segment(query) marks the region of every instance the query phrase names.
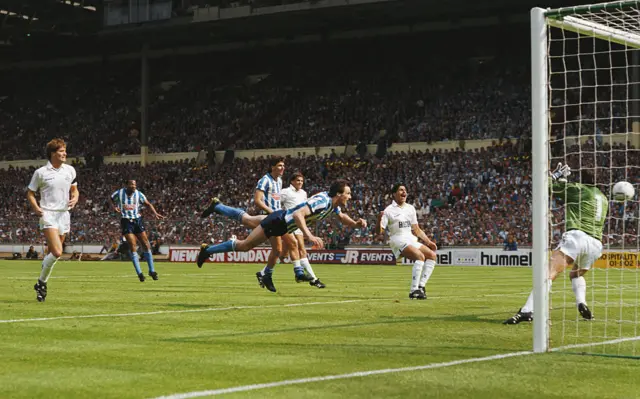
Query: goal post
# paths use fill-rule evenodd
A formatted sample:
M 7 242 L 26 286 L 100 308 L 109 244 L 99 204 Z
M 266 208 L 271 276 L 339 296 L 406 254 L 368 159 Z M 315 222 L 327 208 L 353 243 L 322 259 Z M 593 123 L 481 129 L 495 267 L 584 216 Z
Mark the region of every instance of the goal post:
M 533 293 L 534 297 L 533 348 L 535 352 L 544 352 L 548 350 L 549 332 L 549 295 L 547 287 L 549 258 L 548 214 L 549 210 L 548 170 L 549 166 L 548 146 L 549 142 L 549 120 L 547 40 L 547 27 L 545 21 L 545 11 L 541 8 L 534 8 L 531 12 L 531 53 L 532 119 L 532 219 L 533 235 L 532 239 L 533 249 Z
M 533 261 L 533 352 L 575 350 L 585 353 L 640 358 L 640 205 L 637 198 L 623 203 L 611 202 L 611 187 L 620 180 L 632 182 L 638 192 L 640 181 L 640 0 L 633 0 L 551 9 L 535 8 L 531 10 L 532 187 Z M 565 204 L 549 194 L 549 169 L 558 162 L 569 164 L 574 172 L 568 179 L 576 182 L 590 170 L 594 175 L 596 185 L 609 200 L 602 242 L 605 256 L 594 263 L 584 278 L 588 281 L 586 299 L 595 318 L 584 322 L 578 313 L 574 292 L 579 289 L 569 279 L 568 273 L 560 274 L 550 290 L 549 265 L 552 251 L 557 245 L 565 229 Z

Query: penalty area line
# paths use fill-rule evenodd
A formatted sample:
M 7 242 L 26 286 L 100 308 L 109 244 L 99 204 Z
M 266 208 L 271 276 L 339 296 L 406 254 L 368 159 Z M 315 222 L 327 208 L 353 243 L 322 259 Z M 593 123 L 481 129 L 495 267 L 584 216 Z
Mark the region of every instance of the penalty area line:
M 477 358 L 465 359 L 447 362 L 435 363 L 425 365 L 408 367 L 373 370 L 342 374 L 279 381 L 268 383 L 247 385 L 211 390 L 172 394 L 154 398 L 155 399 L 185 399 L 212 396 L 271 388 L 284 386 L 310 383 L 353 378 L 365 377 L 384 374 L 409 372 L 441 368 L 465 364 L 496 360 L 514 357 L 530 355 L 534 353 L 530 351 L 523 351 Z

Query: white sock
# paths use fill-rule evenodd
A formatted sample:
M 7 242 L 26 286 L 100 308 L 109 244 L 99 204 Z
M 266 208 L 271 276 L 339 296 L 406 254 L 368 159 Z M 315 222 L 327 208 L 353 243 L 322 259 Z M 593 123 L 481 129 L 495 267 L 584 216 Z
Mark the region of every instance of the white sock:
M 521 309 L 522 314 L 523 313 L 533 313 L 533 291 L 532 291 L 529 296 L 525 304 Z M 548 280 L 548 291 L 551 292 L 551 290 L 552 280 Z
M 418 285 L 420 281 L 423 270 L 425 263 L 423 262 L 424 261 L 416 260 L 413 267 L 412 272 L 412 278 L 410 291 L 412 292 L 418 289 Z
M 527 300 L 524 306 L 523 305 L 520 311 L 523 313 L 532 313 L 533 311 L 533 290 L 529 295 Z
M 425 266 L 422 273 L 419 284 L 420 287 L 425 287 L 434 269 L 436 264 L 435 260 L 427 259 L 424 263 Z
M 46 283 L 50 276 L 53 268 L 55 264 L 59 258 L 55 257 L 50 253 L 43 258 L 42 267 L 39 279 L 42 282 Z
M 315 280 L 317 279 L 316 275 L 315 275 L 311 265 L 310 264 L 309 260 L 305 257 L 300 259 L 300 262 L 305 269 L 308 275 L 314 279 Z
M 576 306 L 582 303 L 586 304 L 586 282 L 584 277 L 580 276 L 571 280 L 572 288 L 576 298 Z

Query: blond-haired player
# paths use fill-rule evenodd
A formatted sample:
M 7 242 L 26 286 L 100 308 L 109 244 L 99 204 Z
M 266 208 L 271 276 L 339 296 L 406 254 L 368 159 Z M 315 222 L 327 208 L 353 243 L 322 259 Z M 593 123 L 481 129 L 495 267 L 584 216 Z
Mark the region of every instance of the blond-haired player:
M 62 139 L 56 138 L 47 143 L 46 152 L 49 161 L 46 165 L 36 170 L 28 186 L 27 198 L 34 212 L 40 217 L 39 224 L 44 233 L 49 251 L 43 260 L 40 276 L 34 287 L 38 301 L 43 302 L 47 295 L 47 282 L 55 264 L 62 254 L 65 236 L 70 230 L 70 216 L 69 211 L 78 203 L 79 195 L 75 168 L 65 163 L 67 157 L 66 144 Z M 40 192 L 40 203 L 36 199 L 36 192 Z

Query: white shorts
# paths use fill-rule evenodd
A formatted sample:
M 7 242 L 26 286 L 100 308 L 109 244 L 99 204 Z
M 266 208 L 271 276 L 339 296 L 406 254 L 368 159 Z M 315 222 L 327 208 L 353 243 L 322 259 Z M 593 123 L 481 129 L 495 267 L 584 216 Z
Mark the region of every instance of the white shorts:
M 70 232 L 70 215 L 68 211 L 58 212 L 60 211 L 48 211 L 44 210 L 42 215 L 39 221 L 40 229 L 44 229 L 53 228 L 57 229 L 60 235 Z
M 557 249 L 574 260 L 575 265 L 580 269 L 585 269 L 589 270 L 593 264 L 602 254 L 602 243 L 598 240 L 579 230 L 572 230 L 564 233 Z
M 421 248 L 422 244 L 418 242 L 418 238 L 414 236 L 408 236 L 405 235 L 401 236 L 392 236 L 389 241 L 389 245 L 396 259 L 399 259 L 402 251 L 409 246 L 412 246 L 416 248 Z
M 298 236 L 302 236 L 303 234 L 303 233 L 299 228 L 297 229 L 290 234 L 292 234 Z

